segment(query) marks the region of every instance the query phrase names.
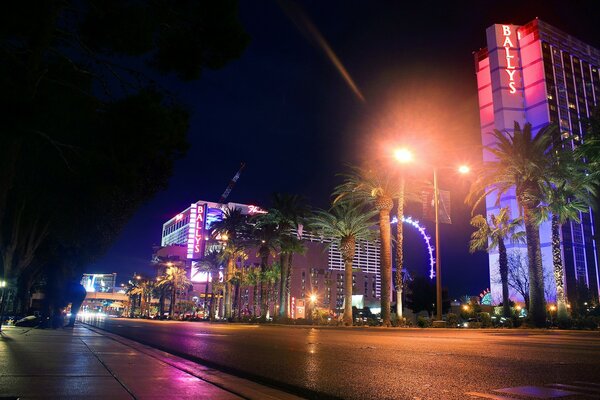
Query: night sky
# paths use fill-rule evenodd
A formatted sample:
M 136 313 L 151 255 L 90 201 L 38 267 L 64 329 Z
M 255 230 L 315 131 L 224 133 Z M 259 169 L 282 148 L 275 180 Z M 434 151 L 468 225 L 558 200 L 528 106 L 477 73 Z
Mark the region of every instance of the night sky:
M 463 161 L 476 162 L 479 158 L 480 134 L 473 52 L 485 46 L 485 29 L 495 23 L 523 24 L 537 17 L 600 49 L 600 30 L 594 2 L 448 2 L 443 5 L 427 1 L 413 2 L 345 1 L 307 1 L 294 3 L 269 1 L 240 1 L 240 19 L 252 40 L 242 56 L 219 71 L 208 71 L 198 82 L 182 84 L 167 77 L 162 82 L 193 112 L 189 134 L 191 147 L 185 159 L 178 162 L 168 188 L 139 210 L 103 259 L 87 268 L 88 272 L 117 272 L 119 282 L 135 272 L 155 273 L 149 264 L 153 244 L 160 244 L 161 224 L 197 200 L 217 201 L 243 160 L 247 167 L 227 201 L 267 206 L 272 192 L 286 192 L 304 195 L 313 207 L 328 207 L 331 190 L 341 179 L 335 175 L 344 171 L 346 164 L 389 154 L 394 146 L 405 144 L 412 146 L 420 159 L 450 168 Z M 470 209 L 462 204 L 469 180 L 458 177 L 448 170 L 441 173 L 441 188 L 452 191 L 452 225 L 442 226 L 443 281 L 453 297 L 477 293 L 489 286 L 487 256 L 483 253 L 469 255 L 468 250 Z M 346 68 L 364 97 L 364 102 L 357 96 L 306 30 L 298 26 L 299 17 L 290 18 L 290 11 L 297 8 L 310 20 L 328 42 Z M 406 227 L 405 258 L 409 269 L 425 276 L 428 266 L 424 244 L 416 231 Z M 421 165 L 414 166 L 429 179 L 431 171 Z M 433 237 L 433 223 L 425 224 Z

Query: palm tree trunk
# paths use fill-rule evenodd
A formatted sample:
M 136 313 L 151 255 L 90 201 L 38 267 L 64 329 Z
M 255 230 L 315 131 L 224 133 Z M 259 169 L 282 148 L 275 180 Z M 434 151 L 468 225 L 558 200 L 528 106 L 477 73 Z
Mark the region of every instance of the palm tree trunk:
M 352 259 L 347 259 L 344 261 L 345 267 L 345 271 L 344 294 L 344 304 L 345 304 L 343 317 L 344 325 L 351 326 L 353 325 L 352 304 L 353 279 L 352 266 Z
M 176 298 L 176 287 L 174 281 L 172 284 L 171 300 L 169 312 L 171 318 L 173 319 L 174 317 L 175 308 Z
M 396 293 L 397 297 L 396 308 L 396 312 L 397 318 L 402 318 L 403 316 L 402 296 L 403 284 L 402 280 L 403 258 L 403 230 L 404 198 L 404 193 L 405 181 L 404 176 L 401 177 L 400 192 L 398 197 L 397 228 L 396 259 Z
M 565 299 L 564 274 L 564 267 L 562 259 L 560 243 L 560 237 L 561 225 L 557 216 L 552 214 L 551 226 L 552 232 L 552 247 L 554 276 L 556 288 L 557 314 L 557 321 L 563 321 L 568 319 L 568 312 Z
M 381 209 L 379 213 L 380 237 L 381 241 L 381 314 L 383 326 L 387 327 L 391 326 L 390 315 L 390 309 L 391 303 L 390 299 L 391 273 L 392 266 L 391 263 L 391 233 L 390 226 L 389 209 Z
M 287 295 L 286 290 L 287 284 L 288 266 L 289 254 L 283 252 L 280 256 L 280 264 L 281 268 L 280 277 L 279 304 L 279 316 L 282 318 L 287 318 Z
M 204 317 L 208 317 L 207 316 L 208 307 L 207 309 L 208 302 L 208 289 L 210 276 L 210 272 L 207 272 L 206 283 L 205 282 L 204 299 L 203 305 L 204 311 Z
M 544 288 L 543 271 L 541 252 L 539 228 L 535 221 L 533 213 L 535 211 L 524 207 L 524 219 L 527 245 L 528 261 L 529 287 L 529 299 L 530 307 L 528 311 L 531 322 L 537 327 L 544 327 L 546 323 L 545 296 Z
M 232 285 L 230 281 L 234 270 L 235 259 L 233 255 L 231 255 L 228 260 L 225 280 L 224 307 L 225 308 L 224 313 L 225 318 L 230 318 L 232 314 Z
M 511 312 L 509 295 L 508 278 L 508 260 L 506 247 L 503 239 L 499 237 L 498 241 L 499 259 L 499 270 L 501 281 L 502 289 L 503 309 L 502 313 L 505 318 L 511 318 Z
M 267 313 L 268 304 L 267 293 L 267 286 L 265 277 L 267 269 L 268 263 L 268 259 L 269 255 L 268 248 L 265 253 L 265 251 L 261 249 L 261 254 L 260 277 L 260 296 L 261 300 L 260 307 L 260 317 L 266 317 Z

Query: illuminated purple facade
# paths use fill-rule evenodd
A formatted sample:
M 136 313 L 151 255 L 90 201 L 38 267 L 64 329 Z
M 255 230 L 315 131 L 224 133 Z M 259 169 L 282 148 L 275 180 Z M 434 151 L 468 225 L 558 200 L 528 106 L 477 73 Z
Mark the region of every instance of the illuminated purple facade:
M 554 140 L 555 145 L 566 138 L 573 148 L 585 141 L 582 122 L 600 102 L 600 51 L 537 19 L 523 26 L 504 24 L 493 25 L 486 30 L 487 47 L 475 53 L 475 58 L 482 139 L 484 145 L 492 144 L 492 129 L 511 132 L 515 121 L 522 125 L 526 122 L 532 123 L 533 133 L 550 123 L 556 123 L 560 128 Z M 563 225 L 561 242 L 563 259 L 565 264 L 565 277 L 568 300 L 573 301 L 577 297 L 577 285 L 586 285 L 594 297 L 598 298 L 600 287 L 596 244 L 593 238 L 593 223 L 594 213 L 581 213 L 581 223 L 569 222 Z M 547 301 L 554 301 L 556 291 L 552 271 L 551 232 L 549 221 L 540 227 L 541 242 Z M 519 212 L 513 191 L 502 198 L 499 206 L 495 204 L 495 196 L 488 197 L 486 202 L 487 214 L 497 213 L 500 207 L 509 206 L 513 217 L 517 217 Z M 501 298 L 501 289 L 498 277 L 498 252 L 489 256 L 492 297 L 497 303 Z M 508 244 L 508 252 L 521 252 L 526 261 L 525 244 Z M 492 155 L 484 151 L 484 160 L 491 160 Z M 511 298 L 522 300 L 516 293 L 511 293 Z

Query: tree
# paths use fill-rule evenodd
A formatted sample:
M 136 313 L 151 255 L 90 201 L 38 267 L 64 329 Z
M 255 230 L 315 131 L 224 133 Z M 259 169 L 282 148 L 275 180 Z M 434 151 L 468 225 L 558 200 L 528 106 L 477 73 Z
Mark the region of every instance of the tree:
M 206 273 L 206 279 L 204 291 L 204 300 L 203 305 L 205 316 L 209 315 L 208 314 L 208 290 L 209 282 L 214 274 L 218 277 L 219 268 L 223 259 L 223 250 L 213 250 L 206 253 L 202 260 L 199 261 L 198 266 L 199 270 Z
M 490 252 L 498 248 L 499 258 L 499 271 L 502 289 L 503 317 L 511 317 L 508 278 L 508 257 L 505 243 L 505 239 L 515 242 L 523 239 L 524 232 L 516 230 L 521 226 L 521 219 L 510 220 L 510 211 L 508 207 L 502 207 L 497 216 L 491 213 L 488 221 L 483 215 L 477 215 L 472 218 L 470 224 L 477 229 L 472 233 L 469 248 L 469 252 L 473 253 L 479 250 Z
M 275 225 L 277 230 L 277 241 L 279 249 L 280 280 L 279 291 L 279 317 L 284 318 L 288 318 L 288 312 L 290 292 L 291 268 L 294 254 L 303 253 L 305 249 L 300 238 L 301 238 L 305 223 L 310 211 L 305 199 L 301 196 L 282 193 L 275 193 L 272 198 L 272 202 L 271 207 L 265 217 L 265 223 L 270 223 Z
M 279 262 L 273 262 L 267 269 L 263 277 L 263 281 L 266 283 L 267 293 L 267 301 L 266 305 L 267 307 L 265 317 L 267 320 L 270 316 L 271 304 L 276 302 L 276 297 L 277 291 L 276 284 L 279 280 L 281 276 L 281 270 Z M 273 307 L 275 309 L 277 308 Z
M 563 321 L 569 318 L 566 302 L 564 264 L 562 258 L 561 239 L 562 225 L 570 220 L 580 224 L 580 214 L 589 212 L 596 190 L 593 177 L 588 174 L 584 168 L 584 164 L 574 158 L 571 149 L 559 152 L 553 158 L 551 182 L 543 187 L 544 202 L 539 210 L 540 221 L 551 219 L 553 267 L 554 282 L 556 287 L 557 319 Z
M 529 315 L 535 326 L 541 327 L 545 326 L 546 316 L 544 286 L 539 228 L 536 218 L 536 213 L 543 199 L 543 187 L 549 183 L 551 164 L 548 154 L 556 126 L 552 125 L 539 130 L 535 137 L 531 131 L 531 124 L 527 123 L 522 130 L 519 124 L 515 122 L 513 133 L 494 130 L 493 135 L 495 142 L 491 145 L 485 146 L 485 150 L 494 155 L 494 160 L 485 162 L 478 172 L 477 178 L 473 183 L 466 200 L 475 207 L 488 196 L 495 196 L 497 205 L 501 196 L 514 192 L 516 196 L 517 203 L 522 214 L 525 227 L 525 235 L 527 244 L 530 300 Z
M 224 297 L 225 305 L 224 317 L 228 318 L 232 317 L 232 309 L 236 305 L 232 304 L 233 290 L 233 282 L 237 259 L 245 256 L 245 252 L 250 242 L 250 231 L 251 227 L 248 223 L 248 216 L 242 213 L 241 208 L 231 208 L 224 209 L 222 219 L 214 222 L 211 226 L 211 235 L 213 239 L 221 239 L 224 243 L 223 253 L 227 261 L 227 267 L 224 275 L 225 289 Z
M 175 266 L 168 266 L 165 270 L 164 275 L 158 277 L 157 284 L 159 287 L 164 286 L 170 290 L 170 299 L 169 314 L 171 318 L 174 318 L 175 310 L 175 306 L 177 302 L 177 293 L 186 290 L 192 286 L 192 284 L 188 277 L 186 269 Z
M 508 271 L 508 285 L 519 294 L 520 294 L 525 303 L 525 308 L 529 310 L 530 299 L 529 294 L 529 287 L 528 264 L 527 260 L 523 260 L 520 252 L 513 252 L 508 255 L 507 259 Z
M 269 264 L 269 256 L 277 251 L 278 236 L 277 231 L 277 225 L 268 217 L 264 214 L 260 214 L 253 219 L 254 225 L 252 236 L 258 248 L 258 255 L 260 259 L 260 275 L 261 279 L 260 296 L 261 301 L 260 306 L 260 315 L 262 318 L 266 318 L 268 312 L 267 283 L 264 277 L 267 272 Z
M 377 232 L 372 229 L 375 223 L 374 218 L 377 213 L 376 211 L 365 211 L 364 206 L 360 204 L 354 204 L 348 202 L 335 204 L 330 211 L 318 210 L 310 220 L 311 229 L 322 236 L 332 238 L 333 242 L 338 245 L 341 253 L 344 264 L 345 275 L 344 292 L 344 301 L 345 307 L 343 316 L 344 324 L 349 326 L 353 325 L 352 304 L 353 272 L 353 261 L 357 244 L 361 241 L 372 240 L 377 236 Z
M 35 274 L 32 268 L 56 271 L 60 262 L 73 276 L 82 271 L 83 266 L 101 256 L 139 206 L 165 187 L 171 174 L 174 161 L 185 154 L 189 114 L 173 95 L 160 84 L 161 75 L 176 74 L 183 82 L 198 79 L 203 70 L 220 68 L 240 55 L 249 40 L 237 19 L 235 2 L 229 0 L 212 4 L 190 1 L 120 2 L 68 1 L 38 4 L 26 1 L 8 4 L 0 17 L 2 28 L 0 32 L 0 88 L 2 107 L 0 146 L 0 249 L 2 274 L 12 287 L 21 274 Z M 40 253 L 50 252 L 58 246 L 68 249 L 73 258 L 57 260 Z M 86 221 L 78 224 L 64 221 Z
M 403 280 L 404 258 L 403 246 L 404 240 L 403 229 L 404 207 L 409 202 L 417 202 L 421 201 L 420 195 L 421 193 L 421 185 L 414 179 L 409 180 L 409 186 L 406 185 L 407 182 L 405 170 L 400 170 L 400 183 L 397 198 L 397 214 L 396 237 L 396 277 L 395 282 L 397 299 L 396 306 L 396 314 L 399 319 L 403 316 L 402 296 L 404 283 Z
M 371 205 L 379 214 L 379 225 L 381 253 L 381 278 L 382 282 L 381 295 L 381 315 L 384 326 L 391 326 L 391 294 L 392 276 L 391 243 L 390 213 L 394 204 L 393 199 L 398 197 L 401 190 L 400 180 L 397 173 L 385 170 L 381 165 L 373 167 L 352 167 L 350 173 L 344 175 L 345 181 L 334 190 L 335 197 L 334 204 L 343 201 L 356 201 Z

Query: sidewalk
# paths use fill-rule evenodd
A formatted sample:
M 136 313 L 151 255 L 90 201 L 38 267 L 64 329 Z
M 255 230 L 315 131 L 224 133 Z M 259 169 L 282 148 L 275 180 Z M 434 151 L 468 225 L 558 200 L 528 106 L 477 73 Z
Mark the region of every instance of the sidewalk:
M 299 397 L 240 378 L 223 373 L 109 333 L 94 329 L 78 323 L 75 327 L 54 330 L 23 328 L 3 326 L 0 338 L 0 399 L 32 399 L 36 398 L 85 399 L 212 399 L 218 400 L 249 399 L 273 399 L 295 400 Z

